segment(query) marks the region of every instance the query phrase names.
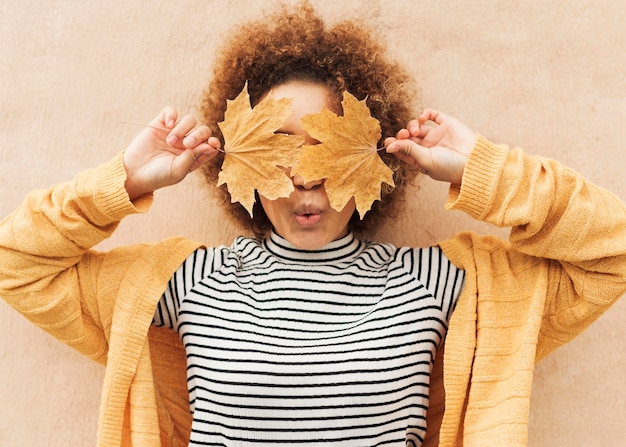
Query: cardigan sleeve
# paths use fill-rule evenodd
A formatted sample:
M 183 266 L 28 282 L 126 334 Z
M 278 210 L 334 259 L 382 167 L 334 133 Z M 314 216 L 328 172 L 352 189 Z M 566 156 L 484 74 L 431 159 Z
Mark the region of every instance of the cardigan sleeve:
M 30 193 L 20 207 L 0 223 L 0 297 L 31 321 L 57 338 L 95 360 L 104 362 L 107 349 L 106 337 L 103 331 L 105 324 L 96 299 L 99 270 L 106 256 L 90 251 L 92 247 L 111 235 L 122 218 L 129 214 L 144 211 L 149 207 L 152 197 L 147 195 L 134 203 L 130 202 L 124 188 L 125 174 L 121 153 L 113 159 L 97 168 L 84 171 L 71 181 L 58 184 L 48 189 Z M 114 283 L 120 278 L 109 278 Z
M 547 293 L 537 357 L 541 358 L 582 331 L 616 300 L 626 292 L 626 207 L 615 195 L 589 182 L 579 174 L 553 160 L 527 155 L 521 150 L 493 144 L 479 134 L 475 148 L 468 159 L 461 187 L 451 187 L 447 207 L 464 211 L 475 218 L 502 227 L 511 227 L 510 242 L 512 252 L 528 257 L 546 260 L 548 271 Z

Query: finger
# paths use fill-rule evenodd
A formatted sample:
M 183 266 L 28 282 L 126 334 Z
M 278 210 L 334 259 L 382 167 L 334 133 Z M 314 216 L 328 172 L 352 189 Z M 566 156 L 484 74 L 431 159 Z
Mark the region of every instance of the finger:
M 213 157 L 219 153 L 221 149 L 212 145 L 207 142 L 199 144 L 192 149 L 187 149 L 192 151 L 194 159 L 197 160 L 201 158 L 205 161 Z
M 150 124 L 159 127 L 165 127 L 171 129 L 173 129 L 178 119 L 178 113 L 176 109 L 171 106 L 167 106 L 154 118 Z
M 189 133 L 184 137 L 182 144 L 187 148 L 193 148 L 199 144 L 206 143 L 211 136 L 212 132 L 208 126 L 200 126 Z
M 410 137 L 411 135 L 409 131 L 405 127 L 397 132 L 396 137 L 398 139 L 406 139 Z
M 184 115 L 176 124 L 166 139 L 167 143 L 171 146 L 177 146 L 181 148 L 186 147 L 181 143 L 185 136 L 194 129 L 197 123 L 197 119 L 192 115 Z
M 209 137 L 207 142 L 211 148 L 215 149 L 216 151 L 220 151 L 221 149 L 221 142 L 219 138 L 211 136 L 212 137 Z
M 207 143 L 202 143 L 204 144 L 198 146 L 197 149 L 191 150 L 187 150 L 183 155 L 190 154 L 192 159 L 190 160 L 187 158 L 179 169 L 184 170 L 184 176 L 194 171 L 213 158 L 218 153 L 218 149 L 215 148 Z M 210 149 L 206 149 L 207 146 Z
M 439 125 L 441 125 L 443 121 L 447 118 L 447 115 L 442 112 L 438 110 L 432 109 L 425 109 L 422 113 L 418 119 L 419 122 L 423 124 L 427 121 L 431 121 Z
M 411 137 L 416 137 L 419 135 L 420 131 L 420 122 L 417 120 L 412 120 L 408 123 L 406 128 Z
M 431 120 L 435 121 L 433 119 L 437 114 L 438 113 L 435 109 L 427 108 L 422 111 L 418 118 L 418 122 L 421 124 L 425 122 Z
M 178 120 L 178 111 L 173 107 L 170 106 L 165 109 L 165 118 L 164 122 L 166 126 L 167 127 L 171 129 L 175 128 L 176 123 Z
M 194 155 L 194 158 L 202 164 L 212 158 L 220 152 L 223 152 L 221 148 L 221 143 L 219 139 L 215 137 L 209 137 L 207 140 L 198 145 L 191 149 Z
M 175 159 L 172 166 L 171 174 L 175 182 L 179 181 L 185 177 L 188 173 L 192 171 L 192 167 L 198 161 L 201 156 L 200 154 L 195 154 L 193 150 L 187 149 L 179 154 Z
M 430 146 L 426 142 L 430 133 L 437 129 L 439 125 L 432 121 L 429 120 L 421 124 L 419 131 L 415 138 L 416 138 L 418 143 L 423 144 L 421 145 Z
M 404 161 L 414 165 L 417 165 L 427 170 L 431 167 L 432 163 L 431 151 L 409 139 L 399 140 L 387 147 L 387 152 L 395 155 Z
M 386 137 L 384 141 L 384 146 L 386 147 L 393 143 L 393 142 L 397 141 L 397 138 L 393 137 Z
M 194 171 L 214 157 L 217 153 L 217 151 L 213 151 L 210 153 L 204 153 L 196 154 L 196 156 L 195 160 L 192 164 L 188 169 L 188 172 L 192 172 Z

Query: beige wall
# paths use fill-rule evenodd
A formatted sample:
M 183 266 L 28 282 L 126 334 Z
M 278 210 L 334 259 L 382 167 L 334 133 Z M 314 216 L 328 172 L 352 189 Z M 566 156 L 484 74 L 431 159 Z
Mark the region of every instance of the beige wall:
M 626 199 L 624 142 L 626 138 L 626 2 L 611 1 L 407 0 L 380 0 L 360 1 L 312 0 L 329 20 L 366 15 L 395 55 L 411 69 L 423 87 L 423 103 L 457 116 L 492 140 L 521 146 L 530 152 L 556 158 Z M 255 16 L 272 2 L 200 0 L 116 0 L 105 2 L 70 0 L 41 1 L 3 0 L 0 16 L 0 217 L 8 214 L 29 190 L 73 177 L 80 170 L 110 158 L 127 144 L 138 129 L 119 121 L 147 121 L 168 103 L 187 111 L 192 109 L 208 74 L 216 45 L 239 20 Z M 4 303 L 0 303 L 0 446 L 93 446 L 103 370 L 28 324 Z M 626 437 L 626 348 L 626 301 L 621 301 L 588 331 L 538 365 L 531 411 L 530 438 L 532 446 L 622 446 Z M 100 248 L 183 234 L 212 244 L 229 242 L 238 229 L 219 227 L 220 217 L 195 178 L 159 194 L 151 214 L 127 219 L 114 237 Z M 382 231 L 379 236 L 399 244 L 428 244 L 466 228 L 505 236 L 507 232 L 471 222 L 465 215 L 443 211 L 445 187 L 425 180 L 408 205 L 407 213 L 397 224 Z

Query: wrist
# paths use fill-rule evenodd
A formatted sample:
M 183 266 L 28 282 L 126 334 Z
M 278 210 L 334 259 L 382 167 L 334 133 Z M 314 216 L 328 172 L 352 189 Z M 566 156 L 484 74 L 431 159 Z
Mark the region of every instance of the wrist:
M 124 184 L 125 189 L 128 195 L 130 201 L 134 201 L 140 197 L 146 194 L 153 192 L 153 191 L 149 189 L 135 181 L 133 177 L 127 173 L 127 177 Z
M 145 199 L 137 200 L 131 203 L 125 185 L 126 173 L 121 152 L 115 157 L 93 169 L 79 173 L 76 185 L 77 193 L 86 199 L 93 201 L 94 206 L 92 215 L 93 221 L 100 225 L 107 225 L 120 220 L 130 214 L 147 211 L 151 203 L 150 195 L 144 195 Z
M 494 144 L 479 134 L 465 164 L 461 184 L 451 186 L 448 196 L 446 208 L 463 211 L 475 218 L 482 219 L 492 199 L 494 193 L 497 189 L 497 184 L 508 153 L 508 146 Z

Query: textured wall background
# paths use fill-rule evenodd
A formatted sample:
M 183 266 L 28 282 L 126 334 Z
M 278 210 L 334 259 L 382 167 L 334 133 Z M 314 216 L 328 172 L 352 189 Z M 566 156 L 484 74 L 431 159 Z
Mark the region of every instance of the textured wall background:
M 311 0 L 329 21 L 357 16 L 369 19 L 395 56 L 409 66 L 423 88 L 423 104 L 456 116 L 494 141 L 522 146 L 529 152 L 556 158 L 626 200 L 625 168 L 626 114 L 626 3 L 614 1 L 566 0 L 511 2 L 507 0 L 377 0 L 361 1 Z M 105 161 L 124 147 L 139 129 L 119 122 L 150 120 L 166 103 L 191 112 L 208 75 L 217 44 L 239 22 L 255 16 L 274 2 L 205 0 L 154 1 L 3 0 L 0 18 L 0 217 L 12 212 L 28 191 L 71 178 L 80 170 Z M 85 446 L 94 444 L 102 368 L 59 344 L 0 302 L 0 446 Z M 622 300 L 584 334 L 537 366 L 531 414 L 530 446 L 621 446 L 626 438 L 626 386 L 623 379 L 626 368 L 626 301 Z M 195 177 L 159 194 L 151 214 L 126 219 L 118 232 L 100 248 L 183 234 L 210 244 L 229 243 L 238 229 L 222 226 L 220 213 Z M 465 228 L 506 236 L 506 231 L 478 224 L 459 214 L 442 210 L 447 187 L 425 180 L 408 205 L 406 215 L 393 226 L 383 229 L 377 237 L 401 244 L 429 244 Z

